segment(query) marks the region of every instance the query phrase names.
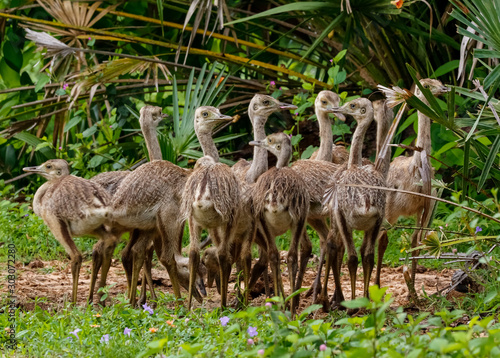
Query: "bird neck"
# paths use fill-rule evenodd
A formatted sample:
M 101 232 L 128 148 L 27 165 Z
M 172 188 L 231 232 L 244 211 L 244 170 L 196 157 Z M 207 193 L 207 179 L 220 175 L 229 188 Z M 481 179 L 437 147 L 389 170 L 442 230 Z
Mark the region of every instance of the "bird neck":
M 267 150 L 258 146 L 254 146 L 253 156 L 253 160 L 251 166 L 248 171 L 246 177 L 246 181 L 250 184 L 255 183 L 258 177 L 262 174 L 267 171 L 268 167 L 268 157 Z M 264 125 L 256 124 L 254 123 L 265 123 L 267 119 L 266 117 L 264 121 L 262 117 L 254 116 L 256 118 L 252 118 L 253 127 L 254 141 L 261 141 L 265 139 L 266 135 Z
M 332 162 L 332 157 L 333 137 L 330 119 L 327 113 L 320 111 L 317 115 L 319 129 L 320 145 L 316 160 L 322 160 Z
M 279 169 L 284 167 L 288 167 L 292 154 L 292 152 L 291 147 L 286 149 L 284 148 L 282 149 L 277 158 L 276 168 Z
M 376 147 L 376 157 L 378 158 L 382 149 L 382 147 L 385 141 L 390 128 L 393 117 L 393 111 L 387 108 L 385 103 L 381 103 L 381 109 L 374 112 L 374 119 L 376 119 L 377 126 Z M 391 152 L 389 147 L 388 151 L 383 159 L 382 165 L 379 171 L 385 176 L 387 175 L 389 170 L 391 158 Z
M 418 131 L 417 135 L 416 146 L 421 148 L 425 151 L 427 155 L 431 154 L 431 122 L 430 118 L 422 113 L 423 112 L 418 111 Z M 418 96 L 419 99 L 427 105 L 429 105 L 428 101 L 424 98 L 423 94 Z M 420 160 L 420 152 L 414 151 L 414 157 L 418 160 Z
M 362 151 L 364 138 L 367 130 L 372 120 L 363 120 L 357 127 L 353 135 L 352 142 L 348 164 L 348 169 L 354 166 L 362 166 Z
M 219 162 L 219 154 L 212 137 L 212 133 L 197 133 L 198 139 L 203 152 L 204 156 L 208 156 L 213 157 L 214 161 Z
M 156 127 L 152 126 L 142 126 L 141 128 L 146 144 L 150 160 L 150 161 L 157 160 L 163 160 L 160 145 L 158 139 L 158 135 L 156 129 Z

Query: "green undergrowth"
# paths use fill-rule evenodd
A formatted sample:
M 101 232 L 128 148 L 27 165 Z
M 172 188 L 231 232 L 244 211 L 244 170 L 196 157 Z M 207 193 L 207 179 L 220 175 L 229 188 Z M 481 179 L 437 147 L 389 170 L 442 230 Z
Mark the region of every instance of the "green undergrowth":
M 157 309 L 151 311 L 141 308 L 133 309 L 120 298 L 122 302 L 109 307 L 67 307 L 59 311 L 47 311 L 37 307 L 31 311 L 16 310 L 17 349 L 13 351 L 6 347 L 6 331 L 0 332 L 0 343 L 6 356 L 33 357 L 253 357 L 413 357 L 500 357 L 500 326 L 497 315 L 485 318 L 468 316 L 464 311 L 441 311 L 434 313 L 407 314 L 400 308 L 395 311 L 389 309 L 393 301 L 390 294 L 385 294 L 387 289 L 374 286 L 370 288 L 371 300 L 362 298 L 344 303 L 349 309 L 360 308 L 367 314 L 358 316 L 349 316 L 343 311 L 332 313 L 321 319 L 316 318 L 320 305 L 310 306 L 298 316 L 292 317 L 289 312 L 282 309 L 284 302 L 277 298 L 270 299 L 266 305 L 239 311 L 198 308 L 188 313 L 183 305 L 175 309 L 166 308 L 172 296 L 160 295 Z M 5 328 L 8 324 L 5 308 L 0 321 Z

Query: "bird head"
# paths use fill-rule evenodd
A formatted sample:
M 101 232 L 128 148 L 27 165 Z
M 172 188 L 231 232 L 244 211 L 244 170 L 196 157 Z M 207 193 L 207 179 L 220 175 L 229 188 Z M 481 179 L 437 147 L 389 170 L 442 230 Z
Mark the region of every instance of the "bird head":
M 212 134 L 213 130 L 218 124 L 230 121 L 232 121 L 233 117 L 226 115 L 221 114 L 219 109 L 211 106 L 203 106 L 196 109 L 195 114 L 194 123 L 194 127 L 197 134 L 205 133 L 206 134 Z
M 147 126 L 148 125 L 156 128 L 163 119 L 167 117 L 167 114 L 162 113 L 162 108 L 158 106 L 145 105 L 147 106 L 142 107 L 140 111 L 140 117 L 139 119 L 141 127 Z
M 420 80 L 420 84 L 425 88 L 430 90 L 433 95 L 437 97 L 438 96 L 445 93 L 449 92 L 449 88 L 443 85 L 442 82 L 436 79 L 432 79 L 426 78 L 428 79 L 424 79 Z M 415 95 L 420 98 L 423 95 L 417 85 L 415 91 Z
M 53 159 L 47 161 L 41 165 L 32 167 L 27 167 L 23 168 L 23 171 L 33 173 L 39 174 L 45 178 L 50 180 L 64 176 L 70 174 L 69 165 L 66 160 L 60 159 Z
M 257 123 L 263 125 L 269 116 L 274 112 L 287 109 L 297 109 L 297 106 L 279 101 L 271 96 L 262 94 L 255 94 L 250 103 L 248 111 L 252 121 L 258 118 L 264 121 L 264 123 Z M 252 123 L 255 127 L 256 123 Z
M 371 101 L 365 98 L 357 98 L 347 103 L 340 107 L 334 108 L 333 111 L 335 113 L 339 113 L 352 116 L 358 123 L 358 124 L 367 120 L 370 121 L 373 119 L 373 107 Z
M 333 109 L 339 106 L 340 101 L 340 97 L 335 92 L 329 91 L 324 90 L 319 93 L 315 101 L 315 110 L 317 114 L 322 112 L 325 113 L 334 113 L 336 117 L 345 122 L 345 116 L 341 113 L 332 111 Z
M 284 156 L 286 155 L 288 159 L 292 154 L 292 149 L 290 136 L 282 132 L 269 135 L 264 139 L 260 141 L 253 141 L 249 142 L 250 145 L 262 147 L 270 152 L 277 157 Z

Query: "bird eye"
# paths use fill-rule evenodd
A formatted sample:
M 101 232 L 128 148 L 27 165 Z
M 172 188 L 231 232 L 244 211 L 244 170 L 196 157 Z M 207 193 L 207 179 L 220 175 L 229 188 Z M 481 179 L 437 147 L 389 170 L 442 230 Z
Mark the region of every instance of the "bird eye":
M 207 117 L 208 116 L 208 112 L 204 112 L 202 113 L 203 117 Z
M 51 169 L 53 167 L 51 165 L 47 165 L 46 167 L 47 169 Z
M 61 170 L 58 170 L 57 173 L 59 175 L 61 175 Z
M 366 107 L 365 109 L 364 107 L 360 109 L 361 114 L 365 114 L 366 112 Z
M 327 103 L 327 101 L 325 100 L 320 101 L 322 102 L 322 104 L 326 105 Z
M 351 104 L 350 107 L 351 108 L 353 109 L 357 106 L 355 104 Z
M 266 106 L 267 106 L 271 103 L 270 102 L 269 100 L 265 100 L 264 102 L 263 100 L 263 104 Z
M 254 104 L 253 109 L 255 110 L 259 109 L 258 108 L 257 104 Z
M 424 85 L 424 88 L 428 89 L 429 87 L 429 85 Z
M 279 145 L 277 145 L 276 148 L 278 150 L 280 150 L 281 146 Z

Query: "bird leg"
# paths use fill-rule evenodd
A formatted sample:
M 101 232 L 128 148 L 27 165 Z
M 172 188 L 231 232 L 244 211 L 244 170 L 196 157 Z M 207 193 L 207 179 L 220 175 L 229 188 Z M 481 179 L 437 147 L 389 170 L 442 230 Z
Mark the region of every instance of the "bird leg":
M 89 294 L 88 299 L 88 304 L 93 304 L 93 297 L 95 289 L 95 284 L 97 280 L 98 273 L 102 265 L 103 259 L 103 252 L 102 254 L 104 244 L 104 240 L 100 240 L 93 246 L 92 257 L 92 268 L 90 286 Z
M 383 259 L 383 257 L 388 245 L 388 238 L 387 231 L 382 229 L 378 239 L 378 251 L 377 266 L 376 273 L 375 284 L 381 287 L 381 271 Z
M 194 292 L 196 289 L 196 278 L 198 271 L 200 262 L 199 245 L 201 234 L 201 227 L 195 223 L 194 217 L 190 217 L 189 220 L 190 243 L 189 262 L 189 275 L 188 306 L 188 310 L 192 309 L 191 308 L 192 300 Z
M 224 238 L 219 238 L 222 240 L 216 240 L 215 235 L 219 235 L 218 230 L 214 230 L 214 240 L 220 243 L 218 249 L 218 256 L 220 268 L 220 276 L 221 280 L 220 284 L 221 302 L 221 308 L 224 309 L 227 305 L 227 295 L 229 279 L 231 272 L 231 260 L 229 248 L 229 243 L 232 242 L 233 227 L 232 223 L 228 223 L 223 232 Z
M 122 264 L 126 274 L 127 282 L 127 297 L 130 297 L 131 284 L 133 267 L 132 248 L 139 239 L 139 230 L 136 229 L 131 232 L 130 238 L 125 248 L 123 249 L 121 259 L 122 257 Z
M 381 217 L 376 223 L 370 230 L 366 231 L 362 245 L 360 250 L 361 252 L 363 270 L 364 288 L 364 293 L 365 297 L 369 298 L 369 288 L 372 271 L 373 271 L 374 263 L 375 245 L 379 234 L 380 228 L 382 221 Z
M 132 248 L 132 267 L 131 288 L 129 292 L 129 302 L 134 308 L 136 304 L 136 297 L 137 285 L 140 273 L 145 261 L 146 254 L 149 244 L 150 237 L 147 235 L 141 235 L 141 237 Z
M 166 267 L 176 299 L 180 299 L 181 298 L 177 265 L 175 258 L 175 254 L 180 251 L 178 245 L 179 231 L 183 230 L 183 222 L 171 222 L 171 217 L 176 217 L 176 213 L 172 213 L 168 212 L 163 212 L 157 215 L 157 229 L 160 234 L 161 240 L 155 240 L 154 243 L 155 249 L 161 263 Z M 201 233 L 198 229 L 197 234 L 196 248 L 198 248 L 199 238 Z M 164 219 L 170 220 L 169 225 L 168 226 Z M 198 252 L 198 265 L 199 263 L 199 249 Z M 191 233 L 191 238 L 193 238 L 193 233 Z M 195 276 L 197 271 L 194 271 Z
M 305 272 L 307 268 L 308 261 L 311 256 L 312 252 L 312 244 L 310 239 L 306 232 L 305 228 L 305 224 L 303 224 L 302 229 L 303 234 L 301 235 L 300 248 L 300 256 L 299 269 L 296 281 L 296 290 L 301 288 Z M 299 294 L 293 298 L 292 306 L 293 305 L 295 309 L 299 306 L 300 296 Z
M 267 251 L 269 255 L 269 259 L 273 276 L 273 279 L 275 291 L 275 295 L 281 296 L 284 300 L 284 291 L 283 284 L 281 279 L 280 262 L 280 258 L 279 254 L 274 238 L 270 234 L 265 222 L 261 219 L 261 225 L 263 232 L 267 245 Z
M 63 220 L 56 217 L 52 215 L 47 215 L 45 221 L 50 230 L 53 234 L 57 241 L 61 243 L 70 257 L 71 261 L 71 270 L 73 283 L 72 294 L 72 303 L 75 304 L 77 300 L 78 283 L 79 279 L 79 273 L 81 268 L 82 262 L 82 256 L 71 237 L 69 229 L 67 223 Z
M 348 256 L 348 266 L 350 278 L 352 294 L 351 295 L 353 301 L 356 296 L 356 278 L 358 263 L 358 257 L 352 236 L 352 230 L 348 226 L 345 218 L 342 212 L 336 210 L 335 212 L 337 228 L 345 247 L 347 248 Z M 337 267 L 338 265 L 338 256 L 337 258 Z
M 318 294 L 322 291 L 321 286 L 321 274 L 323 265 L 325 258 L 325 253 L 328 240 L 329 231 L 328 227 L 324 218 L 308 218 L 308 224 L 317 232 L 320 239 L 320 257 L 319 264 L 317 270 L 317 274 L 312 287 L 306 294 L 306 297 L 313 295 L 313 302 L 317 302 L 317 298 Z
M 102 265 L 99 286 L 100 289 L 106 286 L 106 281 L 109 270 L 111 265 L 113 253 L 117 243 L 118 239 L 119 238 L 108 235 L 108 236 L 104 242 L 102 253 L 103 257 L 102 261 Z M 101 303 L 101 298 L 105 292 L 100 292 L 98 295 Z M 102 301 L 103 306 L 105 301 Z
M 252 236 L 250 241 L 257 243 L 259 247 L 259 259 L 252 268 L 250 276 L 249 286 L 248 290 L 251 291 L 255 285 L 257 281 L 262 274 L 264 275 L 264 279 L 266 296 L 270 297 L 269 278 L 267 273 L 267 269 L 269 264 L 269 259 L 267 249 L 267 244 L 266 239 L 260 230 L 257 229 L 257 225 L 254 225 L 253 232 Z M 246 254 L 250 255 L 250 261 L 251 259 L 251 251 L 249 250 Z
M 323 306 L 323 310 L 328 313 L 329 309 L 327 304 L 328 300 L 328 282 L 330 269 L 333 265 L 333 271 L 337 270 L 334 263 L 336 259 L 334 248 L 334 243 L 329 241 L 326 244 L 325 248 L 322 253 L 323 256 L 326 256 L 325 269 L 325 273 L 323 286 L 321 288 L 321 284 L 319 284 L 321 291 L 317 300 L 312 302 L 320 302 Z M 321 275 L 317 275 L 315 281 L 319 281 L 318 278 Z
M 423 232 L 421 229 L 416 229 L 413 234 L 411 240 L 411 245 L 412 249 L 418 246 L 419 239 L 420 239 Z M 413 259 L 412 261 L 411 280 L 411 285 L 414 290 L 415 286 L 416 273 L 418 261 L 417 259 Z M 417 215 L 417 226 L 421 228 L 426 223 L 424 222 L 428 222 L 427 218 L 424 218 L 425 214 L 423 210 L 418 214 Z M 412 252 L 414 257 L 419 255 L 419 250 L 417 250 Z
M 147 289 L 146 282 L 150 289 L 151 297 L 151 301 L 155 302 L 157 299 L 153 285 L 152 272 L 152 260 L 154 252 L 154 248 L 155 247 L 151 246 L 147 248 L 146 256 L 144 262 L 144 269 L 141 288 L 141 293 L 138 301 L 139 305 L 146 303 L 147 299 Z

